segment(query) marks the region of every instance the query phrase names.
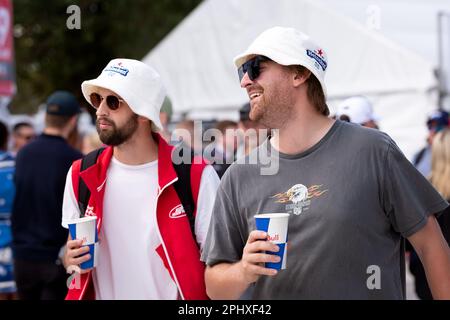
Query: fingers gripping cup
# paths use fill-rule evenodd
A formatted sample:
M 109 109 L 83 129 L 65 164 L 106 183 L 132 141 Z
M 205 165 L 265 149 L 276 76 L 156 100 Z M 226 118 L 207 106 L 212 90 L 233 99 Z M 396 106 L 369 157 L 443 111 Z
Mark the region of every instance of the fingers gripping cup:
M 268 232 L 267 241 L 277 244 L 279 248 L 279 252 L 267 252 L 265 253 L 277 255 L 281 258 L 280 262 L 276 263 L 265 263 L 265 268 L 272 268 L 278 270 L 282 269 L 286 269 L 287 246 L 287 242 L 288 238 L 287 235 L 289 214 L 285 213 L 270 213 L 264 214 L 255 215 L 256 228 L 261 231 Z
M 93 216 L 90 216 L 72 220 L 68 223 L 69 229 L 70 234 L 72 239 L 83 240 L 82 246 L 88 246 L 91 257 L 88 261 L 83 262 L 80 266 L 81 269 L 90 269 L 96 267 L 97 260 L 96 258 L 98 250 L 97 220 L 97 217 Z

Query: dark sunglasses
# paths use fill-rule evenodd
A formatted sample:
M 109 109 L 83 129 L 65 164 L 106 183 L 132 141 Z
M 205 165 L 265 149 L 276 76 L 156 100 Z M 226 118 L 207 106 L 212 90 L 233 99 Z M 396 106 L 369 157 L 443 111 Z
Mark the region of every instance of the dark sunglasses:
M 117 96 L 111 95 L 106 96 L 106 98 L 102 97 L 100 94 L 96 93 L 91 93 L 90 95 L 90 99 L 92 106 L 96 109 L 98 109 L 103 99 L 106 99 L 106 103 L 109 109 L 114 111 L 118 109 L 120 105 L 120 103 L 124 101 L 123 100 L 118 98 Z
M 264 56 L 257 56 L 252 59 L 246 62 L 240 67 L 238 69 L 239 80 L 242 81 L 242 79 L 246 73 L 248 73 L 249 79 L 253 81 L 254 80 L 258 78 L 260 74 L 260 63 L 266 61 L 270 61 L 270 59 Z

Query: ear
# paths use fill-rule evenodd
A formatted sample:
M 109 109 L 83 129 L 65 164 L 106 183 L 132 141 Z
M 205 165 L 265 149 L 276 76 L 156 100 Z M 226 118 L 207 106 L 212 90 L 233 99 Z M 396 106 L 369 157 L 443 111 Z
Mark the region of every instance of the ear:
M 294 87 L 298 87 L 307 81 L 311 74 L 311 73 L 309 70 L 305 69 L 304 72 L 300 72 L 299 70 L 294 71 L 293 83 Z
M 69 119 L 70 124 L 72 127 L 76 127 L 77 126 L 80 115 L 77 114 L 77 115 L 72 116 L 70 120 Z
M 139 125 L 142 126 L 148 126 L 151 130 L 153 126 L 152 121 L 145 117 L 139 115 L 137 120 L 138 120 Z
M 139 123 L 142 123 L 151 122 L 149 119 L 140 115 L 139 114 L 137 119 Z

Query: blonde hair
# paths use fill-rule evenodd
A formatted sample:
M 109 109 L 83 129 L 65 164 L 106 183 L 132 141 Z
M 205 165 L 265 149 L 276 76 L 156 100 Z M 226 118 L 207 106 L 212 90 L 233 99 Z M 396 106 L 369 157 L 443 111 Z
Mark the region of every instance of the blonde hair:
M 433 138 L 432 147 L 432 162 L 430 180 L 432 184 L 442 196 L 446 199 L 450 199 L 450 129 L 446 129 L 441 131 Z

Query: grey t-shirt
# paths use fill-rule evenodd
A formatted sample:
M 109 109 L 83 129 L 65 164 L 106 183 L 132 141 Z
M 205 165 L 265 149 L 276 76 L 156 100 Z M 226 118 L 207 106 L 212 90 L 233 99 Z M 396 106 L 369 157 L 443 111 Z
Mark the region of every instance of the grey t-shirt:
M 288 233 L 289 243 L 287 255 L 287 268 L 274 277 L 262 276 L 253 287 L 251 298 L 256 299 L 405 299 L 404 245 L 401 237 L 409 237 L 425 225 L 428 215 L 440 212 L 449 205 L 423 176 L 412 166 L 389 136 L 379 131 L 340 121 L 336 121 L 324 138 L 309 150 L 296 155 L 279 154 L 279 172 L 275 175 L 261 175 L 261 164 L 233 164 L 223 177 L 218 192 L 202 260 L 211 265 L 223 262 L 236 262 L 240 260 L 249 234 L 255 228 L 254 215 L 258 213 L 283 212 L 290 213 Z M 260 148 L 270 149 L 270 143 L 266 141 Z M 305 187 L 308 191 L 306 199 L 300 191 Z

